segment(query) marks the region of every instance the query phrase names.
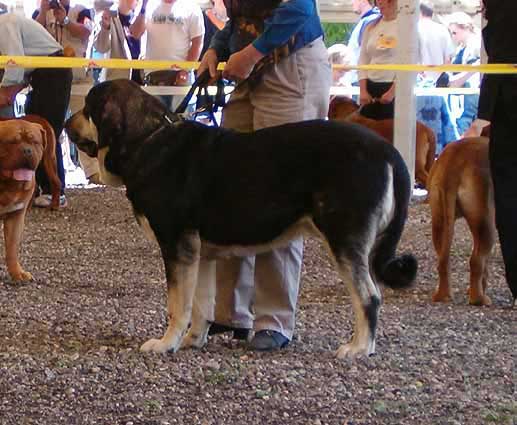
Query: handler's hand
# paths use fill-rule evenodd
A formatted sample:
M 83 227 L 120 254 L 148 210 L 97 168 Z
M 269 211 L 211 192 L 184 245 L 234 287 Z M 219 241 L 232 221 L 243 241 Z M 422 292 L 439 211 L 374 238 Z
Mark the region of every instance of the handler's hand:
M 4 87 L 0 87 L 0 107 L 9 106 L 9 105 L 13 105 L 17 94 L 20 91 L 24 88 L 24 85 L 20 84 L 16 84 L 18 85 L 6 86 Z
M 394 89 L 390 89 L 382 95 L 379 100 L 381 104 L 387 104 L 391 103 L 394 99 L 395 92 Z
M 208 49 L 203 56 L 203 57 L 197 71 L 197 75 L 199 75 L 208 69 L 211 77 L 214 80 L 217 76 L 217 66 L 219 62 L 217 56 L 215 49 Z
M 359 104 L 362 105 L 366 105 L 370 104 L 374 102 L 374 100 L 371 95 L 368 92 L 364 91 L 366 92 L 361 91 L 360 93 L 359 100 Z
M 264 55 L 260 52 L 250 43 L 248 46 L 230 56 L 223 71 L 223 78 L 236 81 L 243 80 L 249 76 L 255 65 Z
M 490 124 L 490 122 L 485 120 L 479 119 L 475 119 L 470 126 L 461 137 L 463 138 L 466 137 L 477 137 L 481 136 L 482 131 L 484 127 Z
M 7 88 L 1 87 L 0 88 L 0 107 L 2 107 L 10 105 L 10 99 L 9 94 L 6 89 Z

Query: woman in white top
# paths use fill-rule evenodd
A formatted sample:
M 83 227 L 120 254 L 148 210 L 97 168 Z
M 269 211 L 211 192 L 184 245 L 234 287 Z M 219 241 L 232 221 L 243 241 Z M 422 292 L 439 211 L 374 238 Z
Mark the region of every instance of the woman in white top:
M 480 30 L 475 26 L 471 17 L 463 12 L 455 12 L 448 19 L 450 32 L 453 40 L 457 46 L 457 50 L 454 58 L 452 64 L 475 65 L 480 65 L 481 34 Z M 479 94 L 469 94 L 462 96 L 451 96 L 451 104 L 455 98 L 459 98 L 463 100 L 456 123 L 461 136 L 469 128 L 473 120 L 477 118 L 477 110 L 479 99 Z M 471 72 L 461 72 L 450 75 L 449 87 L 479 88 L 480 84 L 480 74 Z
M 378 0 L 377 5 L 381 13 L 380 18 L 369 23 L 364 33 L 360 52 L 359 65 L 376 64 L 392 64 L 396 62 L 396 50 L 398 42 L 397 37 L 397 0 Z M 360 88 L 360 94 L 361 114 L 369 118 L 376 119 L 393 118 L 394 113 L 395 77 L 395 71 L 380 70 L 362 71 L 358 72 Z

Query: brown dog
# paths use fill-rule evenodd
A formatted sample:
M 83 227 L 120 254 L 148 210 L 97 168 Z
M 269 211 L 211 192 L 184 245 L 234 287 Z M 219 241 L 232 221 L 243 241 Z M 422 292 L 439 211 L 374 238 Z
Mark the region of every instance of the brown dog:
M 368 127 L 383 137 L 393 145 L 394 120 L 390 119 L 379 120 L 375 120 L 362 116 L 359 112 L 359 106 L 350 98 L 343 96 L 336 96 L 331 101 L 329 107 L 328 119 L 350 121 Z M 416 126 L 415 173 L 415 179 L 426 188 L 427 184 L 428 175 L 435 158 L 436 150 L 436 137 L 433 130 L 422 123 L 417 121 Z
M 451 292 L 449 280 L 449 257 L 456 218 L 465 217 L 473 238 L 473 249 L 470 260 L 470 278 L 469 303 L 475 305 L 488 305 L 492 302 L 485 294 L 488 274 L 487 261 L 495 240 L 495 217 L 492 182 L 490 175 L 488 156 L 488 137 L 468 138 L 447 145 L 432 167 L 428 181 L 429 201 L 432 213 L 432 233 L 434 245 L 438 259 L 439 285 L 432 298 L 435 302 L 451 300 Z
M 57 173 L 56 148 L 56 138 L 53 129 L 47 120 L 37 115 L 26 115 L 16 120 L 21 120 L 38 124 L 42 127 L 46 134 L 46 142 L 45 149 L 42 160 L 42 166 L 46 174 L 49 181 L 51 192 L 51 200 L 50 209 L 59 209 L 59 199 L 61 191 L 61 181 Z M 6 120 L 0 117 L 0 121 L 4 121 Z
M 12 279 L 16 281 L 32 279 L 31 274 L 23 270 L 18 261 L 18 253 L 25 221 L 25 216 L 32 199 L 35 187 L 35 171 L 42 158 L 47 142 L 47 135 L 41 125 L 20 120 L 9 120 L 0 123 L 0 218 L 4 223 L 4 234 L 7 270 Z

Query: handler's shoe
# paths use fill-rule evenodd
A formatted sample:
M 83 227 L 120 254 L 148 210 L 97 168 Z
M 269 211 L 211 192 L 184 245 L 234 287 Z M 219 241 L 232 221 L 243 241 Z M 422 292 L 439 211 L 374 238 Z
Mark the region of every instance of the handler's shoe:
M 208 333 L 209 336 L 229 332 L 233 332 L 233 339 L 240 340 L 247 340 L 250 333 L 250 329 L 242 328 L 238 328 L 224 325 L 213 322 L 210 326 Z
M 280 349 L 286 347 L 290 342 L 288 338 L 287 338 L 279 332 L 272 330 L 263 330 L 256 332 L 253 338 L 250 343 L 250 348 L 257 351 L 272 351 Z
M 48 208 L 50 207 L 52 198 L 51 195 L 45 194 L 41 195 L 40 195 L 34 199 L 33 205 L 36 207 L 43 208 Z M 64 208 L 68 205 L 67 202 L 65 195 L 60 195 L 59 202 L 59 206 L 60 208 Z

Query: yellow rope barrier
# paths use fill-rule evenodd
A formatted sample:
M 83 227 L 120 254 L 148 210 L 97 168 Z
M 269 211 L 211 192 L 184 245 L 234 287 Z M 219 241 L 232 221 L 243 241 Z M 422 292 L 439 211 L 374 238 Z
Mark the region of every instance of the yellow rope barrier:
M 0 56 L 0 68 L 20 67 L 25 68 L 99 68 L 122 69 L 197 69 L 200 62 L 172 61 L 131 60 L 119 59 L 97 59 L 41 56 L 36 57 L 32 56 Z M 442 72 L 446 71 L 455 72 L 477 72 L 491 74 L 517 74 L 517 64 L 494 64 L 472 65 L 443 65 L 437 66 L 406 64 L 385 64 L 381 65 L 362 65 L 358 66 L 338 65 L 334 65 L 333 68 L 347 70 L 389 70 L 407 72 L 433 71 Z M 224 69 L 224 63 L 219 63 L 219 69 Z

